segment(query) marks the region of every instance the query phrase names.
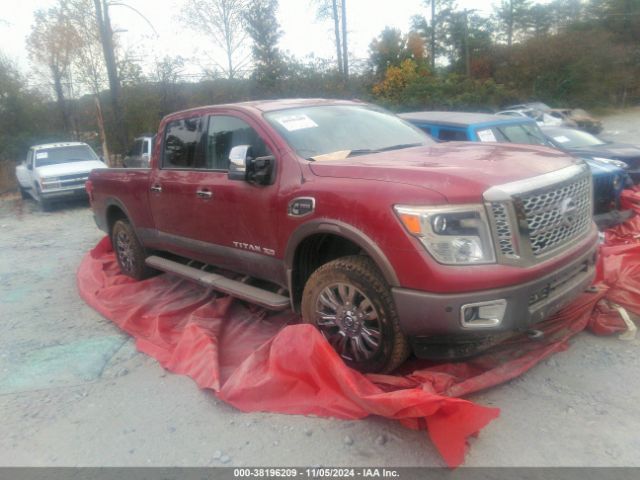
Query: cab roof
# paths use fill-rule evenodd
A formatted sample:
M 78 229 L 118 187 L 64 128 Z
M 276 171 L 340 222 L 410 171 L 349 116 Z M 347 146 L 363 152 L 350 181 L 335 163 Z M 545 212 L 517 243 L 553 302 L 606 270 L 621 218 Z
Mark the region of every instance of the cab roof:
M 86 143 L 82 142 L 57 142 L 59 143 L 54 143 L 35 145 L 31 147 L 31 148 L 35 150 L 45 149 L 64 148 L 62 147 L 76 146 L 87 145 Z
M 264 100 L 250 101 L 234 103 L 210 105 L 193 108 L 170 114 L 169 116 L 180 115 L 188 112 L 205 111 L 211 108 L 224 108 L 259 111 L 266 112 L 295 108 L 319 106 L 326 105 L 366 105 L 366 103 L 359 100 L 324 99 L 320 98 L 292 98 L 290 99 Z
M 440 111 L 424 111 L 420 112 L 411 112 L 398 115 L 404 119 L 413 122 L 421 122 L 458 127 L 467 127 L 480 124 L 513 124 L 530 123 L 534 120 L 523 117 L 510 117 L 506 116 L 481 113 Z

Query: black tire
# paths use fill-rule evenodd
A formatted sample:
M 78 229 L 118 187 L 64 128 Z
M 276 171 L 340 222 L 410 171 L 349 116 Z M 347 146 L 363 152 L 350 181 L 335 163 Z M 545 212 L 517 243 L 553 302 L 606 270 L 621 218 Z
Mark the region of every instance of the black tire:
M 400 330 L 397 314 L 390 289 L 379 270 L 370 258 L 356 255 L 339 258 L 320 267 L 309 278 L 304 289 L 301 308 L 304 323 L 314 324 L 324 335 L 348 366 L 365 373 L 389 373 L 405 361 L 411 352 L 407 337 Z
M 142 280 L 152 275 L 155 272 L 145 264 L 146 254 L 145 250 L 138 240 L 133 228 L 127 220 L 122 219 L 116 221 L 111 231 L 111 240 L 118 264 L 122 273 L 137 280 Z
M 27 199 L 31 198 L 31 196 L 26 189 L 21 186 L 19 186 L 19 188 L 22 200 L 23 199 Z

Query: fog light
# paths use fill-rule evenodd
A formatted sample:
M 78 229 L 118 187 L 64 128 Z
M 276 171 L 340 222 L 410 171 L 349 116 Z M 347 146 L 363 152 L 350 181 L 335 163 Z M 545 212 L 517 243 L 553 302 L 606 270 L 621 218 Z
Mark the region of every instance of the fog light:
M 502 322 L 506 310 L 507 302 L 505 299 L 498 299 L 498 300 L 462 305 L 460 319 L 461 323 L 464 328 L 488 328 L 497 326 Z
M 468 323 L 469 322 L 473 321 L 477 316 L 478 311 L 478 307 L 469 307 L 467 308 L 463 308 L 464 322 Z

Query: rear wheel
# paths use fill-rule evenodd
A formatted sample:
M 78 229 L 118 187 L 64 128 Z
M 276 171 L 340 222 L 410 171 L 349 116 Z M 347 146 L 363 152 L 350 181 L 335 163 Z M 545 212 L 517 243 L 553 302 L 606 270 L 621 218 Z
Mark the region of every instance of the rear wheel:
M 148 277 L 152 274 L 153 270 L 145 264 L 146 254 L 144 249 L 138 240 L 131 225 L 127 220 L 122 219 L 116 221 L 112 228 L 111 237 L 112 244 L 120 269 L 124 274 L 137 280 L 141 280 Z
M 310 277 L 304 289 L 302 301 L 302 313 L 304 321 L 315 325 L 343 359 L 347 365 L 362 372 L 375 372 L 386 373 L 393 370 L 406 360 L 410 352 L 408 339 L 400 330 L 396 311 L 389 287 L 371 259 L 363 256 L 348 256 L 330 262 L 317 269 Z

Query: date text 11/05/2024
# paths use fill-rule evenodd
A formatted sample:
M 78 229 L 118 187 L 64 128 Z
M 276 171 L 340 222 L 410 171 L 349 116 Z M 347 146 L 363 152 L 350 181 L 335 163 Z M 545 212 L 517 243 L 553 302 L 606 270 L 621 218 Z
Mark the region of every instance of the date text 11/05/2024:
M 365 478 L 397 478 L 399 475 L 397 470 L 385 468 L 336 468 L 319 467 L 315 468 L 238 468 L 234 469 L 233 474 L 234 478 L 251 477 L 257 478 L 258 477 L 266 478 L 271 477 L 292 477 L 315 478 L 356 478 L 360 477 Z

